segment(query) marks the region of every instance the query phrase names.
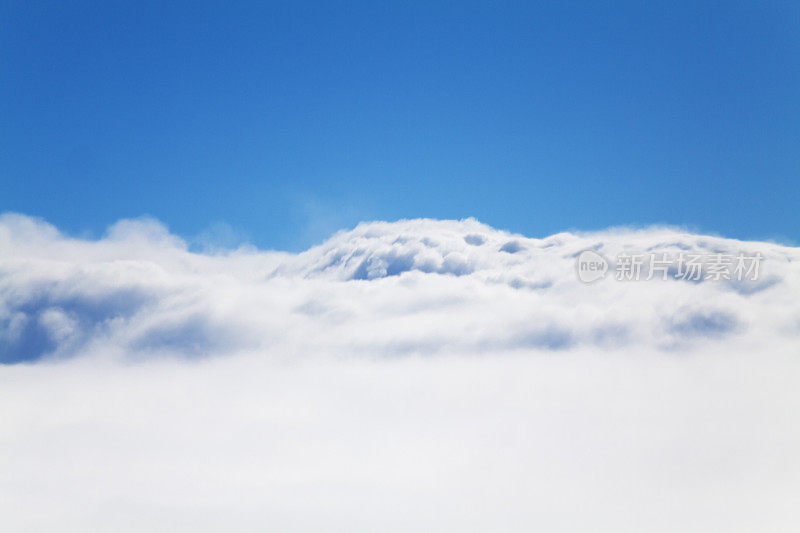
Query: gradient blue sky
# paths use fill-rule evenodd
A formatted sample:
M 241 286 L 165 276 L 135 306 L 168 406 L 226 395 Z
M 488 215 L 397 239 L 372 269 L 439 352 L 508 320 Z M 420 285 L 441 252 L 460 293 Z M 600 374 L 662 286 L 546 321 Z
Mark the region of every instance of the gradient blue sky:
M 100 235 L 115 220 L 149 213 L 181 235 L 194 236 L 223 221 L 260 246 L 295 250 L 360 220 L 417 217 L 456 218 L 473 216 L 491 225 L 537 237 L 569 229 L 597 229 L 612 225 L 670 223 L 741 238 L 800 239 L 800 7 L 790 2 L 548 3 L 471 2 L 367 3 L 163 3 L 139 2 L 1 2 L 0 13 L 0 209 L 40 216 L 72 233 Z

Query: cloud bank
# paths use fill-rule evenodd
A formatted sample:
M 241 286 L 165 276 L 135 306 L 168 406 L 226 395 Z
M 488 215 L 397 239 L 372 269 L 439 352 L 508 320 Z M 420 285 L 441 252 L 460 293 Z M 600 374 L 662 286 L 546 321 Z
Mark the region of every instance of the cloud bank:
M 187 244 L 154 220 L 125 220 L 114 225 L 100 241 L 71 240 L 46 223 L 18 215 L 4 215 L 0 221 L 0 363 L 67 358 L 94 352 L 137 359 L 169 353 L 199 358 L 254 350 L 275 357 L 328 353 L 374 357 L 409 354 L 428 355 L 452 352 L 480 354 L 488 350 L 643 349 L 672 350 L 744 347 L 761 350 L 797 342 L 800 331 L 800 252 L 797 248 L 688 234 L 671 229 L 622 230 L 580 235 L 565 233 L 538 240 L 496 230 L 474 220 L 454 221 L 419 220 L 366 223 L 297 255 L 246 248 L 214 254 L 190 253 Z M 608 279 L 593 285 L 580 284 L 575 272 L 575 256 L 588 248 L 612 257 L 635 249 L 650 253 L 763 254 L 759 280 L 660 281 L 624 282 Z
M 667 228 L 619 229 L 587 234 L 562 233 L 539 240 L 501 231 L 475 221 L 414 220 L 364 223 L 300 254 L 239 249 L 196 252 L 154 219 L 121 220 L 96 241 L 69 238 L 44 221 L 8 213 L 0 217 L 0 512 L 12 530 L 299 531 L 676 531 L 792 531 L 800 521 L 794 496 L 800 491 L 798 396 L 795 391 L 800 369 L 800 249 L 771 243 L 738 241 Z M 762 254 L 758 280 L 578 281 L 574 259 L 585 249 L 613 258 L 622 253 Z

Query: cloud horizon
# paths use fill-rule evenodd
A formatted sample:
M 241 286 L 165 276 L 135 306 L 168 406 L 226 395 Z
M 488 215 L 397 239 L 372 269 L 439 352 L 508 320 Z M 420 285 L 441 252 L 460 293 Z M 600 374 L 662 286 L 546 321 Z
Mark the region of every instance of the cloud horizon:
M 201 254 L 153 219 L 120 220 L 99 240 L 74 239 L 30 216 L 0 215 L 0 515 L 10 531 L 255 531 L 546 531 L 792 531 L 800 519 L 795 502 L 800 484 L 797 456 L 800 365 L 800 249 L 771 243 L 738 241 L 666 228 L 557 234 L 539 240 L 497 230 L 472 219 L 459 221 L 415 220 L 363 223 L 299 254 L 242 248 Z M 612 260 L 629 253 L 762 254 L 758 280 L 617 280 L 611 275 L 588 285 L 577 278 L 576 260 L 586 249 Z
M 0 364 L 70 357 L 89 351 L 105 350 L 135 358 L 169 352 L 193 357 L 247 351 L 314 353 L 319 351 L 368 352 L 397 355 L 498 350 L 543 350 L 644 348 L 662 350 L 685 350 L 730 344 L 759 347 L 770 341 L 793 343 L 800 337 L 800 303 L 792 296 L 800 292 L 800 248 L 693 234 L 672 228 L 618 229 L 584 234 L 560 233 L 539 240 L 494 229 L 473 219 L 443 221 L 427 219 L 363 223 L 299 254 L 258 250 L 248 246 L 223 252 L 197 253 L 155 219 L 120 220 L 98 241 L 69 238 L 44 221 L 16 214 L 0 215 Z M 582 284 L 575 273 L 576 258 L 584 250 L 610 258 L 639 252 L 650 255 L 763 256 L 757 279 L 690 279 L 614 280 L 612 275 L 596 284 Z

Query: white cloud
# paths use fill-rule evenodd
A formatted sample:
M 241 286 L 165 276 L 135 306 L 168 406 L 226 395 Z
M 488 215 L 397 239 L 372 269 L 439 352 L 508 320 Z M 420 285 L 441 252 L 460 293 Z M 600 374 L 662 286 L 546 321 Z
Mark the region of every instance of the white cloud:
M 120 221 L 99 241 L 72 240 L 44 222 L 9 213 L 0 217 L 0 362 L 0 378 L 0 515 L 11 530 L 239 531 L 531 531 L 713 531 L 792 530 L 800 519 L 793 503 L 800 486 L 800 471 L 796 464 L 800 326 L 800 250 L 772 243 L 735 241 L 664 228 L 556 235 L 537 240 L 496 230 L 473 220 L 364 223 L 298 255 L 241 249 L 199 255 L 155 220 Z M 602 281 L 587 286 L 576 279 L 574 257 L 590 247 L 611 258 L 624 251 L 760 253 L 765 257 L 758 282 Z

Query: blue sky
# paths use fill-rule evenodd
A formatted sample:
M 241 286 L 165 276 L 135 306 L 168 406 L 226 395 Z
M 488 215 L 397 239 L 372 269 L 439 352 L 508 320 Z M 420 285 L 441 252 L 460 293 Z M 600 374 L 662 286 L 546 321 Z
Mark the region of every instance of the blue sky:
M 670 3 L 378 3 L 248 3 L 62 2 L 44 3 L 2 2 L 0 18 L 0 209 L 43 217 L 68 232 L 99 236 L 115 220 L 149 214 L 165 222 L 174 232 L 191 237 L 225 223 L 260 247 L 296 250 L 361 220 L 419 217 L 458 218 L 472 216 L 494 226 L 538 237 L 569 229 L 598 229 L 617 224 L 680 224 L 733 237 L 800 241 L 800 8 L 788 2 Z

